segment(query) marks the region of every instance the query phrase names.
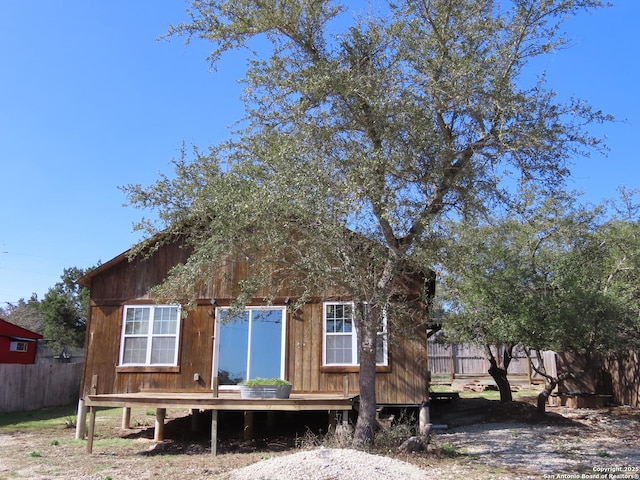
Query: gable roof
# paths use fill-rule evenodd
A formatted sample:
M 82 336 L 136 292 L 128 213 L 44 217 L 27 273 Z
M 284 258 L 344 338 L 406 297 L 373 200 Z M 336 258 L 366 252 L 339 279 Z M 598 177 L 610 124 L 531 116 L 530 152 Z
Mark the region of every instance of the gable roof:
M 134 247 L 132 247 L 106 262 L 97 266 L 78 279 L 77 279 L 75 283 L 83 287 L 91 288 L 91 279 L 103 272 L 107 271 L 113 267 L 123 262 L 128 262 Z M 137 245 L 145 244 L 148 246 L 156 244 L 166 238 L 171 234 L 167 232 L 162 232 L 145 240 L 143 240 Z
M 103 273 L 108 271 L 124 262 L 128 262 L 132 260 L 132 254 L 140 245 L 144 245 L 143 250 L 148 248 L 152 249 L 160 243 L 171 243 L 177 241 L 182 236 L 179 234 L 167 232 L 161 232 L 147 239 L 142 241 L 136 246 L 132 247 L 103 264 L 96 267 L 77 280 L 76 283 L 81 286 L 91 288 L 93 278 Z M 405 265 L 406 270 L 411 273 L 403 275 L 399 278 L 401 286 L 406 292 L 428 292 L 428 296 L 433 296 L 435 292 L 435 279 L 436 275 L 434 271 L 430 269 L 425 270 L 418 268 L 412 268 L 407 261 Z M 360 236 L 373 244 L 375 243 L 358 234 L 349 230 L 351 234 Z M 137 252 L 134 257 L 135 258 L 143 253 Z
M 9 322 L 3 319 L 0 319 L 0 336 L 6 337 L 10 339 L 20 341 L 32 341 L 43 338 L 43 335 L 29 330 Z
M 91 285 L 91 279 L 102 272 L 108 270 L 114 266 L 124 261 L 128 261 L 128 257 L 131 249 L 129 249 L 108 261 L 94 268 L 87 273 L 83 276 L 81 278 L 77 279 L 75 283 L 81 286 L 89 288 Z

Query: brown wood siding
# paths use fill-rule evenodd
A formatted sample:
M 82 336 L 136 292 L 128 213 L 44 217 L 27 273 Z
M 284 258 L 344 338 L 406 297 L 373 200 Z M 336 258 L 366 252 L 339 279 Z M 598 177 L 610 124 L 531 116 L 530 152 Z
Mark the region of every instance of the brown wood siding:
M 98 375 L 97 393 L 133 393 L 146 390 L 202 391 L 211 389 L 213 338 L 213 319 L 207 308 L 200 308 L 189 311 L 186 317 L 181 319 L 181 324 L 178 371 L 165 371 L 161 368 L 150 372 L 140 369 L 131 368 L 123 372 L 117 369 L 122 323 L 123 306 L 94 307 L 91 310 L 90 332 L 88 339 L 84 382 L 82 388 L 83 396 L 90 392 L 92 375 Z M 197 372 L 199 380 L 195 381 L 194 376 Z
M 91 306 L 89 316 L 90 321 L 88 325 L 87 343 L 85 347 L 85 358 L 84 377 L 82 387 L 82 395 L 86 396 L 91 390 L 91 382 L 94 375 L 98 376 L 97 393 L 110 393 L 114 390 L 115 370 L 118 359 L 120 339 L 120 329 L 122 310 L 121 306 Z
M 200 285 L 198 306 L 186 312 L 181 321 L 178 368 L 171 369 L 117 368 L 122 326 L 123 305 L 134 303 L 154 303 L 148 289 L 164 280 L 170 267 L 187 259 L 186 251 L 176 244 L 164 246 L 150 259 L 116 262 L 91 277 L 91 305 L 88 326 L 85 371 L 81 389 L 83 397 L 90 393 L 92 375 L 98 375 L 97 394 L 116 393 L 133 393 L 145 390 L 206 391 L 211 389 L 214 324 L 214 308 L 209 301 L 214 298 L 218 306 L 227 304 L 234 296 L 233 285 L 246 276 L 249 268 L 247 262 L 229 261 L 213 276 L 209 285 Z M 358 394 L 358 373 L 354 369 L 322 371 L 323 334 L 322 330 L 323 304 L 321 298 L 302 306 L 300 311 L 287 316 L 285 372 L 296 392 L 317 393 L 326 392 L 343 393 L 345 376 L 347 376 L 350 394 Z M 415 339 L 401 341 L 390 346 L 390 368 L 377 374 L 377 402 L 383 404 L 416 404 L 428 397 L 426 338 L 419 334 Z M 285 296 L 294 296 L 291 288 L 278 293 L 277 303 L 283 304 Z M 267 297 L 270 292 L 264 291 L 257 293 L 261 297 Z M 196 373 L 200 376 L 198 381 L 193 381 Z
M 358 394 L 359 389 L 357 372 L 321 372 L 323 336 L 322 327 L 322 302 L 305 305 L 301 314 L 292 318 L 289 323 L 288 344 L 290 351 L 295 353 L 288 358 L 287 367 L 289 379 L 292 383 L 294 391 L 307 392 L 342 392 L 344 387 L 344 376 L 348 378 L 350 393 Z M 426 336 L 417 332 L 414 339 L 402 340 L 390 346 L 390 372 L 378 372 L 376 380 L 376 392 L 378 404 L 416 404 L 428 398 L 428 390 L 426 352 Z

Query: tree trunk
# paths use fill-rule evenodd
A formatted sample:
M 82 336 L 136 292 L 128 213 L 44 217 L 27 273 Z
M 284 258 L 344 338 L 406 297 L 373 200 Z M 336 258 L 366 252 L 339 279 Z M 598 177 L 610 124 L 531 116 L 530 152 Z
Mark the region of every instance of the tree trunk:
M 503 367 L 499 366 L 495 356 L 491 350 L 490 346 L 486 345 L 485 349 L 490 365 L 488 372 L 495 381 L 500 393 L 500 401 L 504 403 L 512 402 L 513 398 L 510 385 L 508 378 L 508 367 L 512 357 L 512 351 L 513 347 L 509 346 L 506 346 L 503 354 Z
M 538 361 L 538 366 L 535 365 L 530 354 L 530 349 L 525 348 L 525 353 L 533 370 L 542 376 L 545 380 L 545 386 L 539 394 L 537 398 L 537 413 L 544 415 L 546 412 L 546 404 L 550 395 L 559 382 L 573 377 L 573 372 L 566 372 L 555 377 L 547 374 L 546 368 L 544 362 L 544 358 L 540 350 L 536 350 L 536 354 Z
M 500 393 L 500 401 L 505 403 L 514 401 L 513 400 L 509 379 L 508 379 L 506 370 L 497 366 L 498 365 L 493 365 L 489 368 L 488 372 L 492 377 L 496 383 Z
M 376 411 L 377 405 L 375 387 L 376 359 L 377 321 L 377 312 L 374 307 L 364 313 L 364 320 L 359 330 L 360 339 L 359 352 L 360 357 L 359 374 L 360 406 L 354 436 L 354 445 L 359 447 L 372 445 L 377 424 L 376 417 Z
M 546 377 L 545 381 L 545 385 L 543 389 L 539 394 L 537 398 L 537 414 L 546 414 L 546 404 L 550 395 L 557 385 L 557 379 L 550 377 Z

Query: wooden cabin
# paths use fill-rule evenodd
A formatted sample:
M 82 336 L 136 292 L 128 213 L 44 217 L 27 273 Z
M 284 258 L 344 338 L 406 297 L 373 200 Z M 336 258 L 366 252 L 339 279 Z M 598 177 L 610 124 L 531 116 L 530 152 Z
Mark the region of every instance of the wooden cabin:
M 351 317 L 352 305 L 348 297 L 314 298 L 293 314 L 288 307 L 293 291 L 269 292 L 263 291 L 247 305 L 243 315 L 230 321 L 228 308 L 234 296 L 234 285 L 247 276 L 247 261 L 229 261 L 206 286 L 200 288 L 199 298 L 195 307 L 158 304 L 149 292 L 150 288 L 162 282 L 171 267 L 187 260 L 187 252 L 177 243 L 163 245 L 150 257 L 130 260 L 126 252 L 98 267 L 79 280 L 79 284 L 91 289 L 85 348 L 85 362 L 80 396 L 144 392 L 209 393 L 217 387 L 220 392 L 233 391 L 241 380 L 260 377 L 278 377 L 290 381 L 293 393 L 310 393 L 358 395 L 358 370 L 356 334 Z M 429 377 L 427 358 L 426 328 L 421 328 L 413 338 L 388 345 L 383 331 L 380 335 L 377 379 L 377 401 L 382 405 L 414 406 L 428 399 Z M 433 294 L 434 278 L 423 279 L 419 288 L 427 288 Z M 266 297 L 275 298 L 269 305 L 264 302 Z

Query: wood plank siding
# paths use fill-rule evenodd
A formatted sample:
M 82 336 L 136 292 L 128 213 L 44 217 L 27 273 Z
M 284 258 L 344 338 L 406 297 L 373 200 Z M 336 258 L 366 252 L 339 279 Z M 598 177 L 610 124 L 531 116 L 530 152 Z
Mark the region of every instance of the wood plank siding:
M 199 299 L 195 308 L 187 310 L 184 306 L 180 327 L 178 367 L 119 367 L 118 362 L 124 309 L 125 305 L 154 303 L 148 289 L 164 281 L 171 266 L 187 260 L 187 253 L 178 243 L 162 246 L 151 258 L 129 261 L 124 254 L 99 267 L 81 280 L 80 284 L 91 287 L 91 296 L 81 396 L 86 397 L 90 394 L 122 394 L 146 391 L 205 392 L 212 390 L 212 366 L 216 310 L 211 301 L 215 298 L 215 306 L 228 306 L 236 294 L 234 285 L 247 276 L 248 262 L 229 261 L 212 276 L 210 283 L 199 287 Z M 343 393 L 346 376 L 350 395 L 358 395 L 358 368 L 322 367 L 323 323 L 323 301 L 319 298 L 306 304 L 296 313 L 287 313 L 285 337 L 285 376 L 292 384 L 292 391 L 299 394 L 322 393 Z M 419 333 L 413 338 L 389 343 L 389 367 L 381 368 L 377 376 L 377 401 L 381 404 L 414 405 L 428 398 L 428 374 L 426 332 Z M 286 297 L 295 298 L 295 292 L 287 287 L 276 294 L 274 305 L 284 305 Z M 261 291 L 250 305 L 259 306 L 271 292 Z M 92 393 L 92 378 L 97 374 L 97 385 Z

